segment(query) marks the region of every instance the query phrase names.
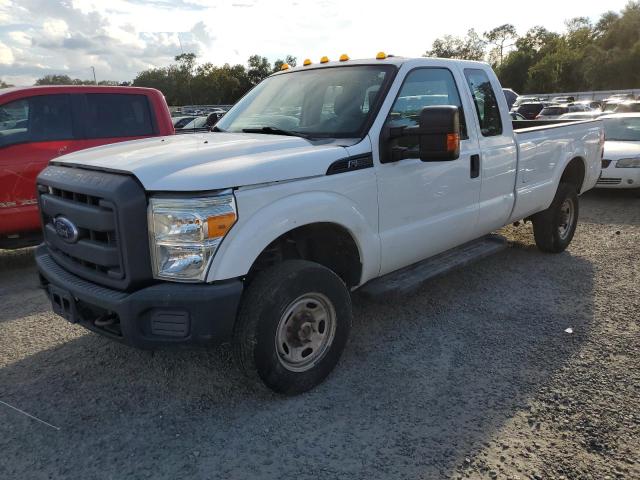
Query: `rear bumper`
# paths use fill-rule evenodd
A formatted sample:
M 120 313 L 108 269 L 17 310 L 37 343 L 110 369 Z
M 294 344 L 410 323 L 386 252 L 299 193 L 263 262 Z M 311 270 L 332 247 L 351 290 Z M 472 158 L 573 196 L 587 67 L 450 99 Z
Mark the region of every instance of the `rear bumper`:
M 191 344 L 204 345 L 217 344 L 230 339 L 243 287 L 241 280 L 234 280 L 213 284 L 186 284 L 163 282 L 129 293 L 106 288 L 90 282 L 68 272 L 58 265 L 49 254 L 46 246 L 42 245 L 36 249 L 36 260 L 42 285 L 49 294 L 54 311 L 60 315 L 91 330 L 135 347 L 148 349 L 162 346 Z

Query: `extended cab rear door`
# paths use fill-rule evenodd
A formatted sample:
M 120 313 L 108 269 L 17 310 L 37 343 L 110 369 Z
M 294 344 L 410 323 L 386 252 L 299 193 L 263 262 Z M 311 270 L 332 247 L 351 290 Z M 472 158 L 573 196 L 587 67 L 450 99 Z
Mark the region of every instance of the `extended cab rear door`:
M 383 106 L 381 114 L 371 131 L 375 157 L 379 160 L 377 166 L 379 201 L 379 228 L 381 243 L 381 274 L 387 273 L 471 240 L 474 235 L 477 220 L 480 189 L 479 172 L 474 168 L 479 152 L 476 128 L 469 120 L 473 118 L 473 107 L 461 92 L 466 85 L 461 73 L 444 64 L 440 66 L 412 66 L 405 64 L 401 69 L 396 80 L 402 84 L 398 87 L 394 85 L 388 95 L 394 99 L 391 108 Z M 459 107 L 461 124 L 461 143 L 459 159 L 447 161 L 422 161 L 417 157 L 384 164 L 385 139 L 379 135 L 386 127 L 415 126 L 421 108 L 431 105 L 455 105 Z M 409 137 L 392 140 L 412 149 L 417 146 L 417 139 Z
M 147 96 L 142 94 L 120 93 L 104 93 L 84 93 L 80 95 L 82 107 L 83 129 L 83 148 L 88 148 L 108 144 L 158 135 L 157 121 Z
M 517 151 L 511 123 L 505 98 L 497 79 L 490 69 L 478 66 L 473 68 L 462 68 L 467 87 L 464 94 L 470 95 L 474 108 L 467 117 L 467 121 L 476 127 L 480 149 L 480 157 L 479 161 L 481 185 L 479 201 L 479 213 L 475 236 L 481 236 L 503 226 L 508 222 L 515 201 L 515 181 L 517 170 Z

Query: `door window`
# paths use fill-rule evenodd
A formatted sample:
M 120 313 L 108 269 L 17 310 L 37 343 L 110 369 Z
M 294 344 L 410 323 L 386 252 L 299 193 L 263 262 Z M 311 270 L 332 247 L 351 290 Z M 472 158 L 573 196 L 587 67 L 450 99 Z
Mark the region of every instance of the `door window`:
M 71 108 L 69 95 L 43 95 L 19 100 L 0 106 L 0 146 L 6 146 L 19 143 L 53 141 L 65 140 L 74 138 Z
M 129 94 L 99 94 L 86 94 L 87 104 L 87 118 L 86 133 L 88 138 L 105 138 L 146 136 L 153 135 L 154 131 L 147 97 L 143 95 Z
M 22 99 L 0 106 L 0 146 L 23 142 L 27 141 L 28 135 L 29 103 L 27 99 Z
M 427 106 L 446 105 L 457 106 L 459 110 L 460 128 L 461 139 L 467 138 L 466 124 L 460 96 L 453 76 L 449 70 L 444 68 L 421 68 L 411 71 L 406 77 L 388 116 L 386 126 L 390 127 L 411 126 L 417 126 L 422 108 Z M 417 139 L 411 139 L 416 145 L 408 145 L 403 141 L 402 146 L 417 146 Z
M 478 69 L 465 69 L 465 76 L 472 94 L 476 109 L 482 135 L 486 137 L 491 136 L 496 136 L 502 134 L 502 126 L 499 108 L 495 94 L 488 77 L 485 71 Z

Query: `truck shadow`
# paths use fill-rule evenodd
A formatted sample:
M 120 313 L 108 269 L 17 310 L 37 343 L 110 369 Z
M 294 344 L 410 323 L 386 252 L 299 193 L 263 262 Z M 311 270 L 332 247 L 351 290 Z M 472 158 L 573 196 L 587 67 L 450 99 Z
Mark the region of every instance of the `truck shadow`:
M 518 243 L 504 252 L 425 284 L 415 295 L 379 303 L 354 296 L 354 323 L 351 339 L 339 367 L 320 387 L 300 397 L 283 398 L 245 382 L 233 364 L 228 346 L 211 350 L 140 352 L 89 334 L 8 365 L 0 370 L 0 399 L 62 428 L 59 432 L 0 407 L 0 446 L 11 460 L 7 473 L 18 477 L 30 468 L 57 477 L 79 469 L 85 478 L 109 478 L 126 472 L 135 478 L 154 471 L 154 478 L 251 478 L 446 478 L 453 475 L 466 456 L 473 455 L 518 412 L 525 409 L 530 398 L 576 353 L 589 333 L 593 315 L 593 264 L 568 252 L 550 257 Z M 574 334 L 563 332 L 572 326 Z

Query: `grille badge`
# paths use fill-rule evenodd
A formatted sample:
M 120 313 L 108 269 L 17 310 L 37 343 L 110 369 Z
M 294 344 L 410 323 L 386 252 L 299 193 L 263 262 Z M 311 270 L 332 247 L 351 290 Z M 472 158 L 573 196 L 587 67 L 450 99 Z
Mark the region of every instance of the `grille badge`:
M 53 225 L 55 229 L 57 235 L 64 241 L 68 243 L 74 243 L 78 241 L 79 237 L 79 231 L 75 224 L 65 217 L 63 216 L 57 216 L 53 221 Z

